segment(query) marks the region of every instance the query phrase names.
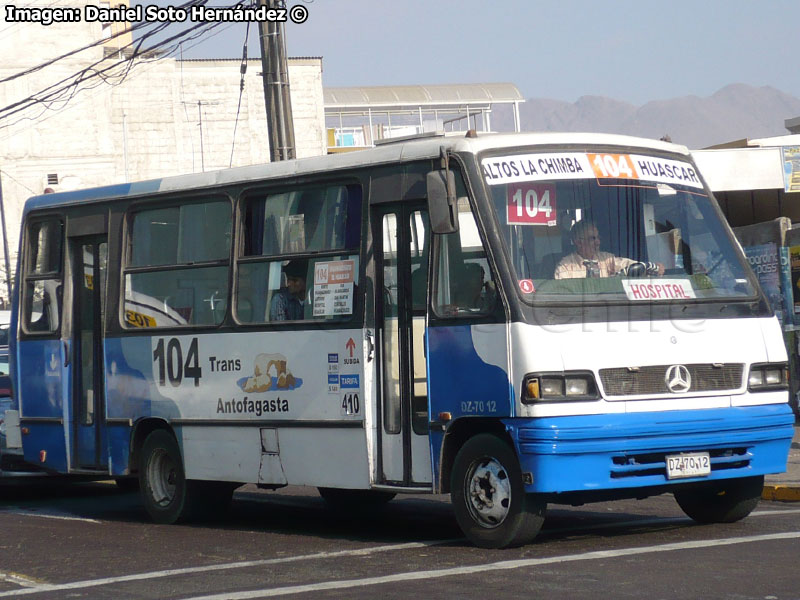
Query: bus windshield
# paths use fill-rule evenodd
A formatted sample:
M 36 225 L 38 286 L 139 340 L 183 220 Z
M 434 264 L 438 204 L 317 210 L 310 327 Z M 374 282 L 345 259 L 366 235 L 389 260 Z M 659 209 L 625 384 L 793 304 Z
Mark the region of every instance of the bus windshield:
M 694 166 L 681 158 L 620 154 L 597 154 L 578 152 L 518 154 L 483 158 L 481 165 L 503 239 L 512 260 L 513 275 L 524 298 L 530 302 L 567 301 L 629 302 L 646 301 L 681 301 L 746 298 L 755 296 L 755 286 Z

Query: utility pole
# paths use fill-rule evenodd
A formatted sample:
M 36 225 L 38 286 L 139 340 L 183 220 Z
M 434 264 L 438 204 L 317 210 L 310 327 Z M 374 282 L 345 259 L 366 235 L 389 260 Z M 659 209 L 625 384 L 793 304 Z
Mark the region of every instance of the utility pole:
M 269 137 L 270 157 L 271 161 L 289 160 L 296 157 L 295 142 L 291 104 L 283 22 L 260 22 L 260 41 L 264 91 Z M 260 4 L 272 9 L 283 8 L 284 0 L 259 0 Z

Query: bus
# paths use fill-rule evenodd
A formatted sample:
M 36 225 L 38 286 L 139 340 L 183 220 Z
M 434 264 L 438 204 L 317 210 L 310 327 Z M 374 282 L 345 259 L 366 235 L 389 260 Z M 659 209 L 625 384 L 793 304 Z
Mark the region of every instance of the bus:
M 32 197 L 25 205 L 12 319 L 11 362 L 16 404 L 5 419 L 27 462 L 54 473 L 138 480 L 142 501 L 152 520 L 165 524 L 219 513 L 242 483 L 273 490 L 287 485 L 314 486 L 330 504 L 351 509 L 384 503 L 401 493 L 449 494 L 456 520 L 468 540 L 480 547 L 499 548 L 530 543 L 543 525 L 547 504 L 574 504 L 672 493 L 685 514 L 698 522 L 731 522 L 747 517 L 760 499 L 765 474 L 785 471 L 795 419 L 788 403 L 788 362 L 780 325 L 687 148 L 670 143 L 602 134 L 469 134 L 396 141 L 369 150 Z

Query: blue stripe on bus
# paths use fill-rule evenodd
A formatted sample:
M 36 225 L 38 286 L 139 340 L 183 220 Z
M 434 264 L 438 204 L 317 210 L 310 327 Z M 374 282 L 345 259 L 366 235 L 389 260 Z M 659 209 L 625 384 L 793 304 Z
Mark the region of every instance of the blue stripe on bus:
M 435 416 L 440 412 L 450 412 L 454 418 L 461 416 L 482 416 L 505 417 L 514 415 L 513 392 L 507 373 L 498 366 L 486 363 L 479 356 L 474 346 L 470 325 L 427 328 L 430 413 Z
M 712 471 L 711 476 L 677 481 L 711 480 L 785 472 L 787 457 L 794 431 L 794 416 L 788 404 L 759 406 L 525 419 L 503 419 L 504 423 L 515 440 L 523 472 L 533 473 L 533 483 L 525 487 L 530 492 L 553 493 L 657 486 L 675 482 L 666 479 L 664 455 L 696 451 L 712 451 Z
M 62 404 L 64 393 L 62 377 L 62 345 L 59 339 L 23 341 L 16 346 L 20 357 L 19 363 L 19 379 L 15 387 L 24 406 L 24 417 L 40 417 L 59 418 L 63 417 Z
M 112 185 L 86 189 L 34 196 L 27 201 L 25 208 L 26 212 L 35 209 L 100 199 L 129 196 L 156 192 L 160 190 L 162 178 L 138 182 Z

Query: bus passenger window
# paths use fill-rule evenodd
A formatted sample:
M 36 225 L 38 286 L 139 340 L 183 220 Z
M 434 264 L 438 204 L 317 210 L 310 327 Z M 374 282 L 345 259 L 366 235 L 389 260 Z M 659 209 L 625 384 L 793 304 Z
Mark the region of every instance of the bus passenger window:
M 219 325 L 227 313 L 229 261 L 232 228 L 230 203 L 226 200 L 212 200 L 141 211 L 133 214 L 131 221 L 128 262 L 125 272 L 125 300 L 124 323 L 128 328 L 181 326 L 186 325 Z
M 63 253 L 63 226 L 60 220 L 53 219 L 31 223 L 28 233 L 29 260 L 25 274 L 24 295 L 24 322 L 27 332 L 52 333 L 57 331 L 59 327 L 61 307 L 61 264 Z
M 278 193 L 251 193 L 244 202 L 243 254 L 238 258 L 236 316 L 240 322 L 253 323 L 345 319 L 353 315 L 358 282 L 361 215 L 361 190 L 356 186 L 331 185 L 304 187 Z
M 484 315 L 493 311 L 496 300 L 496 289 L 474 217 L 466 198 L 460 198 L 458 203 L 459 231 L 442 237 L 437 257 L 435 289 L 433 303 L 434 311 L 440 316 L 451 317 Z

